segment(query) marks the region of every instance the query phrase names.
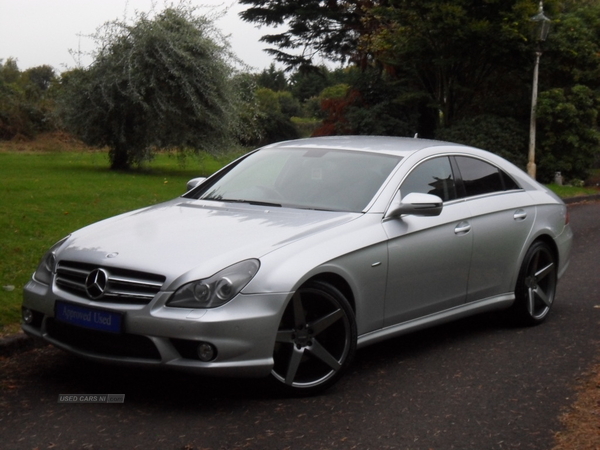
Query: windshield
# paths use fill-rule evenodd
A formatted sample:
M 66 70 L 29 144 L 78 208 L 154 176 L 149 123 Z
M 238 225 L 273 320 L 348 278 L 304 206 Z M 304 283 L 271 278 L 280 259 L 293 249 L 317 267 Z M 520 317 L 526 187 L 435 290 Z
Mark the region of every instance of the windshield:
M 199 189 L 191 192 L 192 197 L 207 200 L 214 200 L 322 210 L 359 212 L 364 210 L 401 158 L 397 156 L 363 152 L 319 149 L 264 149 L 251 154 L 215 180 L 201 185 Z

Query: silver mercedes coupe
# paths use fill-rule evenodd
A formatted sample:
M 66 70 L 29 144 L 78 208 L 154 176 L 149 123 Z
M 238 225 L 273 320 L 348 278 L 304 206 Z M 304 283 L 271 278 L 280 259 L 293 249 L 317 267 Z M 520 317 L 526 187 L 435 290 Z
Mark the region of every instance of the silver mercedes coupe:
M 23 290 L 22 325 L 25 332 L 67 351 L 97 361 L 178 368 L 215 376 L 273 377 L 274 383 L 295 394 L 314 394 L 334 384 L 350 365 L 356 349 L 415 330 L 486 311 L 505 310 L 510 319 L 533 326 L 545 320 L 555 299 L 557 282 L 568 267 L 572 236 L 567 209 L 558 197 L 506 160 L 482 150 L 446 142 L 392 137 L 347 136 L 302 139 L 269 145 L 241 157 L 206 179 L 192 179 L 185 194 L 171 201 L 111 218 L 76 231 L 52 246 Z

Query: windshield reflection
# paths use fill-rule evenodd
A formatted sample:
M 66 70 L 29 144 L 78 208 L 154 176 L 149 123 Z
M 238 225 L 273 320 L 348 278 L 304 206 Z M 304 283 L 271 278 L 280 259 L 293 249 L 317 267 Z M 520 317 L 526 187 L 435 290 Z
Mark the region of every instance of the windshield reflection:
M 230 202 L 239 202 L 269 206 L 280 206 L 307 209 L 337 211 L 360 212 L 365 208 L 402 157 L 398 156 L 356 151 L 317 149 L 264 149 L 251 154 L 214 181 L 202 185 L 201 190 L 193 192 L 193 198 Z

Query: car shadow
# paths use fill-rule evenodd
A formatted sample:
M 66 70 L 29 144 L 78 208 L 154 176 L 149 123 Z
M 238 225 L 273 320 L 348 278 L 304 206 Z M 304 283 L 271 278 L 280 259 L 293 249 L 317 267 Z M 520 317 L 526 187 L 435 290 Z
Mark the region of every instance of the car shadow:
M 59 394 L 125 394 L 127 403 L 152 403 L 163 406 L 170 405 L 197 405 L 200 400 L 205 408 L 211 400 L 236 399 L 255 399 L 268 397 L 269 393 L 264 379 L 226 378 L 206 377 L 191 373 L 176 371 L 155 367 L 138 367 L 123 365 L 107 364 L 86 360 L 50 347 L 46 350 L 53 352 L 54 364 L 50 367 L 39 368 L 39 375 L 44 377 L 44 384 Z
M 224 378 L 200 376 L 196 374 L 156 368 L 145 368 L 99 363 L 82 359 L 50 347 L 36 350 L 50 355 L 53 365 L 35 365 L 34 376 L 42 378 L 48 396 L 64 394 L 125 394 L 126 404 L 142 407 L 155 407 L 178 410 L 189 408 L 196 410 L 209 411 L 250 401 L 271 402 L 290 397 L 284 392 L 280 391 L 270 379 Z M 476 346 L 482 336 L 512 332 L 503 317 L 495 312 L 471 317 L 447 324 L 403 335 L 359 350 L 348 372 L 342 380 L 332 388 L 319 396 L 323 398 L 345 395 L 355 390 L 354 386 L 376 377 L 403 362 L 411 360 L 417 364 L 433 352 L 441 352 L 445 349 L 467 344 Z
M 505 311 L 480 314 L 401 335 L 364 348 L 359 351 L 356 358 L 358 362 L 364 361 L 370 364 L 376 360 L 399 356 L 405 358 L 418 355 L 440 347 L 471 341 L 482 335 L 510 330 L 518 327 L 510 322 Z

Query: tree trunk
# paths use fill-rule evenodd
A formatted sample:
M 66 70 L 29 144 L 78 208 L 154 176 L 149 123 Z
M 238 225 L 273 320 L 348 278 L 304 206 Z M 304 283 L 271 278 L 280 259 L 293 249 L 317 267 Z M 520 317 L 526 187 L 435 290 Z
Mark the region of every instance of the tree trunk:
M 129 156 L 127 150 L 124 146 L 118 144 L 114 147 L 109 150 L 109 156 L 111 164 L 111 170 L 129 170 L 131 166 L 130 165 Z

